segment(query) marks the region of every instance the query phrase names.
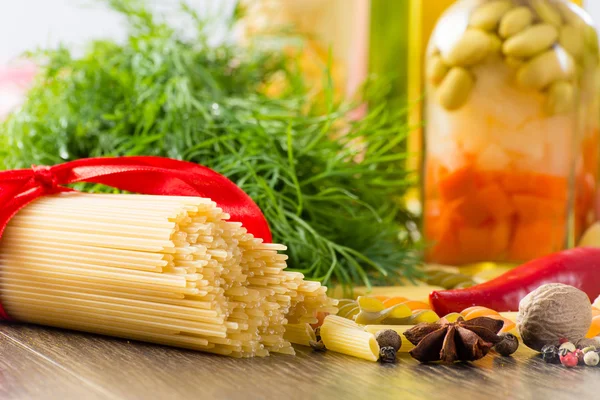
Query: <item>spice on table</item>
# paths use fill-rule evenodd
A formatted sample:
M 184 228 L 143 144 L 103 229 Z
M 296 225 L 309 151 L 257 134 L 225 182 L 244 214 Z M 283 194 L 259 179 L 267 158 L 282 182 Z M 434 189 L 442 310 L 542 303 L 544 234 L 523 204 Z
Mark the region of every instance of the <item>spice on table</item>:
M 570 352 L 574 352 L 576 351 L 576 347 L 573 343 L 569 342 L 563 342 L 559 347 L 559 353 L 560 355 L 564 355 Z
M 496 334 L 502 329 L 503 321 L 485 317 L 481 317 L 466 321 L 461 316 L 454 324 L 443 318 L 435 323 L 421 323 L 405 332 L 404 336 L 416 347 L 410 351 L 412 357 L 422 362 L 442 361 L 446 362 L 463 361 L 473 361 L 484 357 L 494 345 L 503 340 Z
M 394 363 L 396 360 L 396 355 L 401 346 L 402 342 L 400 335 L 395 331 L 391 329 L 386 329 L 380 331 L 375 334 L 375 338 L 378 343 L 380 347 L 380 361 L 384 363 Z
M 517 337 L 510 333 L 502 333 L 499 335 L 502 339 L 502 341 L 498 343 L 494 346 L 494 350 L 498 353 L 503 356 L 509 356 L 517 351 L 519 344 Z
M 596 351 L 590 351 L 584 354 L 584 361 L 585 365 L 590 366 L 597 366 L 600 361 L 600 357 Z
M 583 348 L 582 351 L 584 354 L 587 354 L 588 352 L 592 352 L 597 350 L 598 349 L 594 346 L 590 346 Z
M 379 360 L 383 363 L 393 363 L 396 361 L 396 357 L 397 351 L 394 347 L 390 346 L 385 346 L 387 347 L 381 347 L 380 350 L 380 356 Z
M 580 349 L 576 349 L 573 353 L 577 356 L 578 360 L 578 362 L 580 365 L 584 364 L 584 354 L 582 350 Z
M 590 338 L 584 338 L 580 340 L 576 343 L 577 347 L 581 348 L 585 348 L 591 346 L 593 346 L 597 348 L 600 347 L 600 337 L 594 337 Z
M 402 342 L 400 335 L 394 330 L 390 329 L 386 329 L 381 331 L 380 331 L 375 334 L 375 338 L 381 348 L 388 347 L 392 347 L 396 352 L 401 348 Z
M 316 340 L 309 340 L 309 344 L 312 349 L 316 351 L 323 352 L 327 350 L 326 347 L 323 342 L 320 333 L 320 326 L 319 326 L 314 329 L 314 331 Z
M 490 308 L 500 312 L 517 310 L 519 306 L 519 301 L 532 291 L 548 282 L 564 283 L 577 287 L 593 300 L 600 292 L 600 275 L 597 267 L 600 263 L 600 248 L 585 247 L 567 250 L 549 255 L 526 263 L 490 281 L 464 289 L 433 291 L 430 295 L 430 302 L 434 311 L 439 315 L 444 315 L 454 312 L 460 312 L 466 308 L 476 305 Z
M 584 292 L 572 286 L 558 283 L 544 284 L 530 293 L 521 300 L 517 317 L 517 326 L 522 340 L 525 345 L 539 352 L 545 345 L 550 344 L 558 345 L 563 337 L 569 341 L 560 345 L 561 350 L 566 348 L 570 351 L 575 351 L 576 346 L 572 343 L 577 343 L 586 336 L 592 319 L 592 312 L 590 300 Z
M 309 344 L 312 349 L 316 351 L 323 352 L 327 350 L 322 340 L 317 341 L 309 340 Z
M 320 326 L 318 326 L 318 327 L 314 329 L 314 331 L 316 339 L 317 342 L 321 341 L 320 328 Z
M 576 354 L 572 352 L 570 352 L 560 356 L 560 361 L 562 365 L 569 368 L 577 366 L 579 362 L 578 358 Z
M 547 363 L 551 363 L 556 364 L 560 363 L 560 361 L 559 350 L 557 346 L 549 344 L 550 345 L 546 345 L 541 349 L 542 359 Z

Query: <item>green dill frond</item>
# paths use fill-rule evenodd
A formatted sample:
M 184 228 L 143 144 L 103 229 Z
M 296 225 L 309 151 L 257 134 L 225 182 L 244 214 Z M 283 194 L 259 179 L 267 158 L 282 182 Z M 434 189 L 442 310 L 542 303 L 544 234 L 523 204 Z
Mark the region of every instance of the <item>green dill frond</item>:
M 94 41 L 82 57 L 76 59 L 65 47 L 36 54 L 43 67 L 23 106 L 0 125 L 1 166 L 5 168 L 28 167 L 32 164 L 49 165 L 83 157 L 129 155 L 157 155 L 192 161 L 208 166 L 232 179 L 258 203 L 269 221 L 275 241 L 288 245 L 289 267 L 303 272 L 308 278 L 346 285 L 394 282 L 401 277 L 415 278 L 418 253 L 404 225 L 413 218 L 395 201 L 413 182 L 413 177 L 404 167 L 407 134 L 405 110 L 390 109 L 383 100 L 385 89 L 368 90 L 369 96 L 351 104 L 336 104 L 332 84 L 327 85 L 318 105 L 308 103 L 309 90 L 294 60 L 281 51 L 261 51 L 232 44 L 209 47 L 202 21 L 193 15 L 198 31 L 195 39 L 190 39 L 152 14 L 138 1 L 109 0 L 110 6 L 127 17 L 130 30 L 126 42 Z M 285 90 L 278 96 L 266 96 L 263 89 L 276 77 L 283 77 Z M 351 117 L 358 103 L 378 104 L 357 121 Z M 325 70 L 324 79 L 331 81 Z

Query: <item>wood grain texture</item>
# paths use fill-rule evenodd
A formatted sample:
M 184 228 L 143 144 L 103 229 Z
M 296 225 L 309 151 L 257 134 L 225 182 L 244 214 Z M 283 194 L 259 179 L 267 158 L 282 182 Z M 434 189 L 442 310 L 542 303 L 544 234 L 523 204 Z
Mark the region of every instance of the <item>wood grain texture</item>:
M 572 369 L 546 364 L 531 351 L 523 349 L 510 358 L 490 356 L 471 364 L 439 365 L 421 365 L 405 353 L 395 365 L 381 365 L 330 352 L 322 354 L 298 346 L 297 357 L 278 355 L 263 359 L 234 359 L 173 348 L 31 325 L 1 324 L 0 329 L 0 399 L 187 399 L 193 398 L 212 399 L 364 399 L 368 398 L 387 399 L 512 399 L 586 399 L 599 398 L 600 368 L 582 367 Z
M 69 398 L 101 399 L 111 397 L 111 392 L 97 385 L 47 357 L 24 343 L 14 339 L 2 329 L 0 333 L 0 399 Z

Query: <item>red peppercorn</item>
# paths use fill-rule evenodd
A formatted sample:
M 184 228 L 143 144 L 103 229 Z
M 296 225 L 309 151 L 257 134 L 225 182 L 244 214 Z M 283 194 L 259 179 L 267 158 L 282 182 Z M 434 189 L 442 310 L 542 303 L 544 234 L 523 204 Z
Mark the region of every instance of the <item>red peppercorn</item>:
M 577 366 L 579 362 L 579 360 L 576 354 L 572 352 L 568 353 L 563 356 L 560 356 L 560 361 L 562 365 L 569 368 Z
M 578 360 L 578 363 L 582 365 L 583 363 L 584 365 L 584 354 L 582 350 L 580 349 L 575 349 L 577 350 L 573 353 L 577 356 Z
M 565 338 L 560 338 L 559 340 L 559 344 L 562 344 L 568 342 L 569 340 Z

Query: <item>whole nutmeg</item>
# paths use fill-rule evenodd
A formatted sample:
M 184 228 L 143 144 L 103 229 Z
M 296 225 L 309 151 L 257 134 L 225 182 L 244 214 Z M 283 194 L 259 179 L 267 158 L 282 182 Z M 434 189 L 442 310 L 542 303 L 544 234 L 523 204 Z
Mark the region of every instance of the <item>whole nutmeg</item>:
M 576 344 L 585 337 L 591 323 L 592 313 L 591 306 L 588 296 L 577 288 L 563 284 L 553 283 L 541 286 L 527 295 L 521 300 L 517 317 L 517 326 L 523 342 L 527 346 L 539 352 L 546 345 L 558 345 L 563 338 Z

